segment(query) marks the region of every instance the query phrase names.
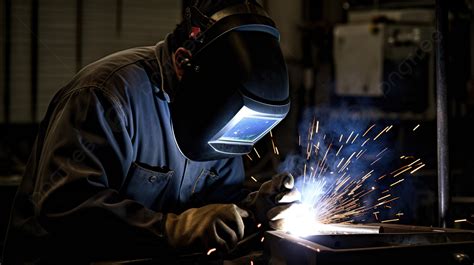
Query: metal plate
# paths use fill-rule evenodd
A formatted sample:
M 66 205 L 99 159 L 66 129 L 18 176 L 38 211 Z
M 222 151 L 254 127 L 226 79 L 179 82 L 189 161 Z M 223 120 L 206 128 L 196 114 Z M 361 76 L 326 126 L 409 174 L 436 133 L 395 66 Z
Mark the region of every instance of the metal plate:
M 381 225 L 381 234 L 346 234 L 316 235 L 303 238 L 276 231 L 266 232 L 265 237 L 265 252 L 271 264 L 366 264 L 400 264 L 404 262 L 411 265 L 417 262 L 421 264 L 473 264 L 469 257 L 474 257 L 474 231 L 407 226 L 387 226 Z

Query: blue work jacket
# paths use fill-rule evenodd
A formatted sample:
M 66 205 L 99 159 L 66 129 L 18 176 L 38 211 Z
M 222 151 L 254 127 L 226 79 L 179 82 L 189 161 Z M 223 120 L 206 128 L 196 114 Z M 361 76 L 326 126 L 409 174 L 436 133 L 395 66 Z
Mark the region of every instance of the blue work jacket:
M 168 39 L 154 46 L 130 49 L 113 54 L 85 67 L 64 87 L 56 93 L 40 126 L 39 133 L 15 200 L 4 253 L 5 265 L 37 260 L 47 260 L 60 263 L 65 259 L 72 261 L 84 258 L 100 258 L 127 256 L 128 253 L 145 251 L 168 252 L 163 226 L 166 213 L 179 213 L 187 209 L 213 203 L 234 203 L 242 198 L 241 186 L 244 180 L 244 169 L 241 157 L 219 161 L 197 162 L 186 159 L 179 150 L 172 132 L 170 116 L 166 91 L 171 91 L 178 84 L 171 63 Z

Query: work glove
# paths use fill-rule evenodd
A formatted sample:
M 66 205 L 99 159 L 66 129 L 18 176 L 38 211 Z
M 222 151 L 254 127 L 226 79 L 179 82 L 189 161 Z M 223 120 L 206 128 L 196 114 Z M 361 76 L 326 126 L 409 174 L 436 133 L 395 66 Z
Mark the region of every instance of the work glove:
M 240 208 L 233 204 L 211 204 L 200 208 L 192 208 L 178 215 L 174 214 L 167 214 L 165 224 L 165 231 L 167 240 L 170 246 L 178 249 L 199 247 L 205 247 L 200 250 L 207 250 L 211 248 L 216 248 L 221 251 L 228 251 L 234 248 L 238 242 L 244 237 L 244 224 L 243 219 L 249 216 L 248 212 Z
M 301 195 L 294 186 L 294 179 L 292 175 L 288 173 L 281 173 L 272 177 L 272 179 L 262 184 L 258 191 L 253 192 L 249 194 L 242 204 L 243 207 L 250 210 L 254 215 L 256 221 L 273 229 L 278 230 L 282 229 L 282 220 L 285 216 L 284 212 L 288 210 L 294 203 L 298 203 L 301 199 Z

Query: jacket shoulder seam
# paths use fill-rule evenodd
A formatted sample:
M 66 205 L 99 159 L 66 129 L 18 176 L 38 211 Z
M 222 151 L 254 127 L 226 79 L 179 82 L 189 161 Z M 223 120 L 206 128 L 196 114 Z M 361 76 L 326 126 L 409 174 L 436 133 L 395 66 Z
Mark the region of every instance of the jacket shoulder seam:
M 156 58 L 150 57 L 147 58 L 141 58 L 129 63 L 119 66 L 111 71 L 103 80 L 103 81 L 99 83 L 96 85 L 92 85 L 90 86 L 95 86 L 99 88 L 103 88 L 106 86 L 104 86 L 107 81 L 109 81 L 112 76 L 121 70 L 127 67 L 138 63 L 142 61 L 147 61 L 145 62 L 152 61 Z

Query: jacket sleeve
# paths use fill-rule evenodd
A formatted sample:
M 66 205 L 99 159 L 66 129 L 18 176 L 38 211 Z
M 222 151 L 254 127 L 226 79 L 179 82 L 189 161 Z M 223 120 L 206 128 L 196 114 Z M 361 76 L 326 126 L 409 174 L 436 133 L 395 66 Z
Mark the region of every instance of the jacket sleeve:
M 46 131 L 42 150 L 37 169 L 37 178 L 34 190 L 33 200 L 36 206 L 35 213 L 40 223 L 58 245 L 66 244 L 68 251 L 77 251 L 78 255 L 95 256 L 109 256 L 108 254 L 118 257 L 122 254 L 120 250 L 131 252 L 150 248 L 163 250 L 166 246 L 163 229 L 164 215 L 146 208 L 138 203 L 121 196 L 119 191 L 124 182 L 133 159 L 134 152 L 132 142 L 133 132 L 128 128 L 133 127 L 127 119 L 127 111 L 116 98 L 97 88 L 82 88 L 65 98 L 55 111 Z M 107 253 L 110 249 L 112 253 Z

